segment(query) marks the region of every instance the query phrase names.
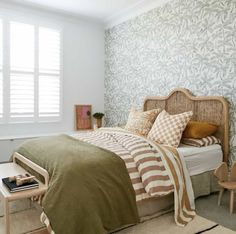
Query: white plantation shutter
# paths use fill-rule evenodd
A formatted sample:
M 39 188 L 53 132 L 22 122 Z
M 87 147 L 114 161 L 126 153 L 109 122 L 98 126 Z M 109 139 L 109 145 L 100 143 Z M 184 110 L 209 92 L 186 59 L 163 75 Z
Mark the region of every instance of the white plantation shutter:
M 61 114 L 61 34 L 60 30 L 12 21 L 4 20 L 3 22 L 0 18 L 0 121 L 11 122 L 29 122 L 52 121 L 56 121 L 60 120 Z M 4 46 L 5 51 L 3 51 L 3 42 Z
M 46 117 L 52 117 L 56 118 L 60 116 L 60 55 L 60 34 L 58 31 L 43 27 L 39 27 L 39 89 L 39 117 L 45 118 Z
M 4 118 L 3 117 L 3 71 L 2 73 L 3 65 L 3 38 L 2 25 L 2 21 L 0 18 L 0 119 Z
M 58 31 L 47 28 L 41 27 L 39 27 L 39 72 L 46 73 L 59 74 L 60 70 L 60 34 Z
M 34 26 L 15 22 L 11 22 L 10 25 L 10 118 L 13 120 L 22 120 L 22 121 L 34 118 L 34 61 Z
M 21 73 L 19 74 L 15 73 L 11 73 L 10 80 L 10 108 L 11 112 L 10 113 L 10 117 L 13 119 L 17 118 L 21 118 L 21 120 L 25 120 L 27 118 L 33 118 L 34 116 L 34 76 L 31 74 L 27 74 Z
M 34 27 L 35 26 L 26 24 L 15 22 L 11 22 L 10 25 L 10 62 L 11 70 L 33 72 L 34 70 L 34 41 L 35 43 L 34 36 Z
M 2 21 L 0 18 L 0 69 L 2 69 L 3 61 L 3 38 L 2 25 Z
M 48 76 L 42 75 L 40 76 L 39 77 L 39 115 L 40 117 L 44 117 L 51 116 L 58 117 L 60 112 L 60 78 L 57 76 Z
M 3 117 L 3 75 L 1 69 L 0 70 L 0 119 L 4 118 Z

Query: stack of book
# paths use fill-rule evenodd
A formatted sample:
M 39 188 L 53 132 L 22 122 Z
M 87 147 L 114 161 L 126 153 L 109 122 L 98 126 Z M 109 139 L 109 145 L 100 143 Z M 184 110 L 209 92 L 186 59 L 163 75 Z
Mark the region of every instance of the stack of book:
M 11 193 L 27 190 L 37 188 L 39 187 L 39 183 L 35 180 L 33 179 L 32 178 L 30 182 L 22 184 L 23 185 L 17 185 L 16 181 L 13 181 L 9 180 L 9 177 L 5 178 L 3 178 L 2 181 L 4 185 L 8 188 Z

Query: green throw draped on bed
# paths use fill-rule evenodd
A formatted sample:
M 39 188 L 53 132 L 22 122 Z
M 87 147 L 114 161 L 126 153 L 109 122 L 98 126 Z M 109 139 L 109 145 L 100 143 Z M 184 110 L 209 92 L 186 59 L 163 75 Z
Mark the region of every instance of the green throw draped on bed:
M 54 136 L 56 137 L 41 138 L 27 141 L 18 148 L 17 152 L 44 168 L 49 172 L 50 178 L 49 186 L 42 203 L 44 211 L 49 219 L 52 227 L 56 234 L 102 234 L 128 224 L 133 224 L 139 221 L 136 204 L 134 191 L 125 165 L 122 159 L 114 153 L 75 139 L 66 135 Z

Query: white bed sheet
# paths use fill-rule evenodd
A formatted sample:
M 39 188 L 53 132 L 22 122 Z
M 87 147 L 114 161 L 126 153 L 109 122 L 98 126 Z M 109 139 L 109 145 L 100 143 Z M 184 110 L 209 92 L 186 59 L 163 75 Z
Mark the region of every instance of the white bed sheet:
M 184 157 L 188 171 L 189 171 L 190 176 L 196 175 L 209 171 L 216 169 L 221 163 L 223 159 L 223 153 L 220 145 L 217 144 L 204 147 L 197 147 L 189 146 L 181 144 L 177 149 L 180 154 Z

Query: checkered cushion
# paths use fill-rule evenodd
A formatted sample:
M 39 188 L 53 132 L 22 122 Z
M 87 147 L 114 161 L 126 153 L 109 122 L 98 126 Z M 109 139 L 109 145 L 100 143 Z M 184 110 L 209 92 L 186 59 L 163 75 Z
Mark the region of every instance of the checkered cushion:
M 146 112 L 135 110 L 135 108 L 132 108 L 129 115 L 127 123 L 125 127 L 125 129 L 135 133 L 146 137 L 151 128 L 157 116 L 160 112 L 162 110 L 158 109 L 154 109 L 149 111 L 144 111 Z
M 182 134 L 187 124 L 191 118 L 193 114 L 192 111 L 181 113 L 182 114 L 172 115 L 168 114 L 164 109 L 158 116 L 155 121 L 148 135 L 148 139 L 155 141 L 158 143 L 163 144 L 169 145 L 174 147 L 178 147 L 179 144 L 182 136 Z

